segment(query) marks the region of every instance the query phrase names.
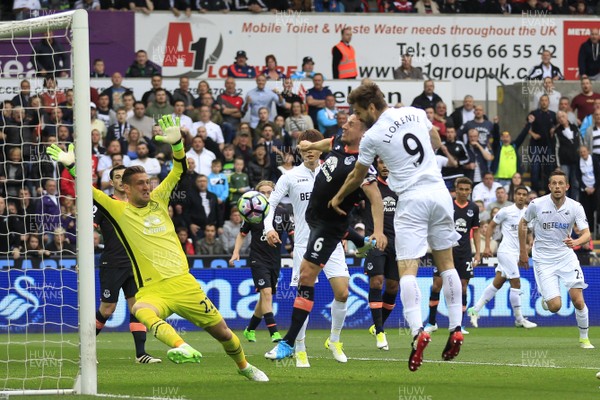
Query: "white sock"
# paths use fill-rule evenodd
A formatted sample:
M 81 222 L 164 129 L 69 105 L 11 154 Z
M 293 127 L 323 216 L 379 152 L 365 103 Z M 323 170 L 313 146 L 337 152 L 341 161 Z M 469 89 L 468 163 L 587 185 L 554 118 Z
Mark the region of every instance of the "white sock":
M 400 287 L 401 301 L 403 306 L 404 316 L 411 330 L 413 336 L 417 335 L 419 331 L 423 326 L 422 323 L 421 300 L 421 292 L 416 280 L 416 276 L 412 275 L 406 275 L 400 278 Z M 460 295 L 459 297 L 459 303 L 460 301 Z
M 342 302 L 334 300 L 331 308 L 332 316 L 332 321 L 330 337 L 330 342 L 339 342 L 340 338 L 340 334 L 343 327 L 347 311 L 347 306 L 346 302 Z
M 308 315 L 299 332 L 297 337 L 295 341 L 295 351 L 297 352 L 306 351 L 305 340 L 307 326 L 308 324 L 309 317 Z
M 496 294 L 498 290 L 494 285 L 490 283 L 485 289 L 482 295 L 475 305 L 474 307 L 475 311 L 479 312 L 483 306 L 489 302 Z
M 516 321 L 519 322 L 523 320 L 523 318 L 521 310 L 521 290 L 519 289 L 514 288 L 510 288 L 509 297 L 510 304 L 511 304 Z
M 456 328 L 461 326 L 462 316 L 462 286 L 460 278 L 456 269 L 453 268 L 439 273 L 443 280 L 442 288 L 448 311 L 449 329 L 452 333 Z
M 588 309 L 586 304 L 582 310 L 575 309 L 576 318 L 577 324 L 579 328 L 580 334 L 580 339 L 588 339 L 588 330 L 589 326 Z

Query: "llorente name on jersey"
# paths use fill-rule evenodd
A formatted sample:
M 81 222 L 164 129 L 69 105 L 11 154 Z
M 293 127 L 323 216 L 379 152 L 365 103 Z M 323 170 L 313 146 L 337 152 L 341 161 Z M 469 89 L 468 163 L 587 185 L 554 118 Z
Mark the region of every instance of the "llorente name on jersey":
M 410 122 L 419 123 L 421 122 L 418 115 L 412 114 L 408 114 L 401 117 L 394 121 L 393 125 L 388 127 L 388 131 L 393 134 L 394 133 L 403 125 Z

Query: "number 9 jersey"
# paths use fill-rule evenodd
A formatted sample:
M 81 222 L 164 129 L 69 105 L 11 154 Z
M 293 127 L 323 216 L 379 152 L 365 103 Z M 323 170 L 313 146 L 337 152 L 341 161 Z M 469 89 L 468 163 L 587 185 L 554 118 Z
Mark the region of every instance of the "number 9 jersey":
M 388 183 L 389 187 L 399 195 L 417 187 L 421 189 L 428 187 L 432 189 L 445 188 L 441 173 L 437 165 L 435 154 L 430 142 L 430 136 L 429 132 L 432 128 L 432 124 L 427 118 L 425 111 L 412 107 L 404 107 L 400 108 L 388 108 L 365 134 L 362 139 L 360 144 L 358 162 L 365 166 L 371 166 L 377 154 L 383 160 L 389 170 Z

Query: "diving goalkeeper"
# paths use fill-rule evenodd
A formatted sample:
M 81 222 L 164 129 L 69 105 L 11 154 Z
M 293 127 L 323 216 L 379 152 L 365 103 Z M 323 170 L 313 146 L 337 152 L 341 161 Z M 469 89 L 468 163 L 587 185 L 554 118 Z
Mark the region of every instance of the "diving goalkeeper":
M 163 133 L 156 136 L 157 140 L 172 144 L 174 163 L 172 170 L 159 186 L 151 192 L 149 178 L 142 166 L 125 168 L 122 179 L 127 198 L 126 202 L 113 199 L 98 189 L 93 189 L 94 203 L 112 223 L 131 260 L 135 280 L 139 290 L 132 311 L 137 319 L 161 341 L 171 347 L 167 354 L 168 358 L 175 363 L 200 362 L 201 353 L 188 345 L 164 319 L 175 313 L 202 328 L 221 343 L 227 353 L 237 364 L 241 375 L 253 381 L 269 381 L 265 373 L 247 362 L 239 339 L 229 328 L 219 312 L 190 273 L 186 256 L 183 251 L 168 212 L 168 204 L 171 193 L 187 167 L 178 118 L 174 121 L 170 115 L 158 120 Z M 50 156 L 64 165 L 75 175 L 75 158 L 72 144 L 66 153 L 55 144 L 46 150 Z

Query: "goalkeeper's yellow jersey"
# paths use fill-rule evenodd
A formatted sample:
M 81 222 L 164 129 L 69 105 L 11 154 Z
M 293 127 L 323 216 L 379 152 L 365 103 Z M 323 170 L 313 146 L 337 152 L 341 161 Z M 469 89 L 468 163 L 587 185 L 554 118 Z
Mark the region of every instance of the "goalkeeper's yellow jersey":
M 174 159 L 173 168 L 160 185 L 150 193 L 150 202 L 143 208 L 136 207 L 127 202 L 113 199 L 100 190 L 94 188 L 93 193 L 94 203 L 98 208 L 112 223 L 132 262 L 133 273 L 138 287 L 146 287 L 165 279 L 189 273 L 188 261 L 180 243 L 173 224 L 168 212 L 168 206 L 171 193 L 177 184 L 183 172 L 182 162 L 186 162 L 184 150 L 180 150 L 173 154 Z

